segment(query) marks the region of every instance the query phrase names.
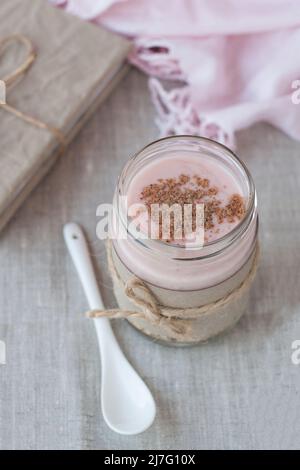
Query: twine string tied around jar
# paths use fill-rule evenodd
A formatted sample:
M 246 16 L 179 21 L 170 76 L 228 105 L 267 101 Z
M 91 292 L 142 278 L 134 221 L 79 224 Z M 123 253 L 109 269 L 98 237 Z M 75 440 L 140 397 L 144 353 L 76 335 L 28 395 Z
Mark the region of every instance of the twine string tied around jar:
M 99 318 L 104 317 L 112 319 L 121 318 L 139 318 L 147 321 L 152 324 L 162 326 L 172 335 L 176 337 L 188 337 L 192 325 L 187 320 L 194 319 L 203 314 L 207 314 L 223 307 L 241 297 L 244 292 L 248 290 L 254 279 L 259 261 L 259 247 L 258 243 L 256 244 L 253 262 L 250 271 L 242 283 L 232 291 L 216 301 L 197 307 L 177 308 L 160 305 L 154 295 L 143 280 L 135 276 L 133 276 L 125 282 L 121 278 L 118 273 L 115 266 L 112 255 L 112 241 L 107 242 L 107 255 L 109 271 L 114 282 L 120 283 L 127 298 L 139 309 L 136 311 L 118 309 L 98 310 L 90 310 L 85 315 L 90 318 Z

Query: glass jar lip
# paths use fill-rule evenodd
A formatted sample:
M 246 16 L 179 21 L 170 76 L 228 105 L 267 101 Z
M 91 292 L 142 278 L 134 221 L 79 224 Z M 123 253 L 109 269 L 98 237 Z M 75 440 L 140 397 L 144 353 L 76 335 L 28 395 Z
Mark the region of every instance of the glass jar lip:
M 241 167 L 245 174 L 249 187 L 248 204 L 244 216 L 234 228 L 221 237 L 209 242 L 205 243 L 202 249 L 207 248 L 211 248 L 221 246 L 228 241 L 232 242 L 236 239 L 237 235 L 241 233 L 246 221 L 250 219 L 256 204 L 256 194 L 254 182 L 250 172 L 245 164 L 230 148 L 219 142 L 209 138 L 195 135 L 182 134 L 178 134 L 157 139 L 144 146 L 144 147 L 136 152 L 129 160 L 124 167 L 118 179 L 118 186 L 125 171 L 128 171 L 133 162 L 146 150 L 151 147 L 162 142 L 179 139 L 188 141 L 195 140 L 213 145 L 223 150 Z M 167 248 L 176 248 L 176 250 L 188 251 L 192 252 L 195 251 L 199 251 L 199 247 L 187 247 L 183 245 L 177 245 L 158 239 L 151 240 L 155 246 Z M 143 245 L 145 240 L 136 240 Z M 221 250 L 217 250 L 214 254 L 218 253 Z

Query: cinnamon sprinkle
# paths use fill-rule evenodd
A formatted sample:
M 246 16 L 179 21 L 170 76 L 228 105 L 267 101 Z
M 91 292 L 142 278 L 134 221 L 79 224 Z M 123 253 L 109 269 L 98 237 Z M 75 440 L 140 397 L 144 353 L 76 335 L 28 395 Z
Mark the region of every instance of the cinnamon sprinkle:
M 215 226 L 227 222 L 232 223 L 238 220 L 241 220 L 245 213 L 245 204 L 243 198 L 238 194 L 232 194 L 229 198 L 228 204 L 224 205 L 217 197 L 219 192 L 219 188 L 210 185 L 210 181 L 206 178 L 203 178 L 198 175 L 191 177 L 185 174 L 181 174 L 178 178 L 159 178 L 156 182 L 144 187 L 140 195 L 140 200 L 144 203 L 151 219 L 151 205 L 156 204 L 160 205 L 165 204 L 170 207 L 174 204 L 180 204 L 183 215 L 184 204 L 192 204 L 192 213 L 191 230 L 195 231 L 196 205 L 202 203 L 204 204 L 204 230 L 214 230 L 218 234 L 219 228 Z M 174 223 L 174 218 L 171 213 L 170 236 L 170 241 L 174 241 L 174 234 L 175 230 Z M 162 238 L 162 234 L 161 217 L 159 223 L 159 238 Z M 184 232 L 184 227 L 182 227 L 184 237 L 188 234 Z

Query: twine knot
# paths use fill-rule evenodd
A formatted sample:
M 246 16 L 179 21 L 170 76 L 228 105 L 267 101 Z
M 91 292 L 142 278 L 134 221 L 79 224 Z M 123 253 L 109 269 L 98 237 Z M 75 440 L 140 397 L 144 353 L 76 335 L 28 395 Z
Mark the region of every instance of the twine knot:
M 87 312 L 86 316 L 90 318 L 99 318 L 104 317 L 112 319 L 121 318 L 139 318 L 145 320 L 151 324 L 164 327 L 170 336 L 181 339 L 185 336 L 188 336 L 192 327 L 191 320 L 195 319 L 200 315 L 209 313 L 222 308 L 229 303 L 234 301 L 241 297 L 244 292 L 249 288 L 254 279 L 258 265 L 259 255 L 259 247 L 257 243 L 253 261 L 250 271 L 242 283 L 235 289 L 218 300 L 198 307 L 176 308 L 160 305 L 154 294 L 143 280 L 135 276 L 124 282 L 117 271 L 112 256 L 112 241 L 107 242 L 107 255 L 109 271 L 114 282 L 120 283 L 126 296 L 138 310 L 131 310 L 113 309 L 105 310 L 92 310 Z

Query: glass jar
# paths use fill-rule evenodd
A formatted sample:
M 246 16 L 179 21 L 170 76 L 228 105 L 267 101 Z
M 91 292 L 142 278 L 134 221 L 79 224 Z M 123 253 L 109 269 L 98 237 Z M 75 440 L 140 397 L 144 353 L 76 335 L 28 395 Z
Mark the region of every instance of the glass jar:
M 124 228 L 127 237 L 117 237 L 113 227 L 112 234 L 112 261 L 117 275 L 114 280 L 114 290 L 120 309 L 136 311 L 138 306 L 126 295 L 124 287 L 128 281 L 134 277 L 142 280 L 153 295 L 158 305 L 167 309 L 166 317 L 176 318 L 176 309 L 180 309 L 180 321 L 186 325 L 189 332 L 182 335 L 172 333 L 165 322 L 152 323 L 146 319 L 132 316 L 128 319 L 136 328 L 156 340 L 172 344 L 182 345 L 199 343 L 228 329 L 237 322 L 246 309 L 249 288 L 243 290 L 242 295 L 236 295 L 222 308 L 210 308 L 237 291 L 243 285 L 254 268 L 257 257 L 257 242 L 258 222 L 256 193 L 252 178 L 244 163 L 229 149 L 223 145 L 206 138 L 190 136 L 173 136 L 158 140 L 148 145 L 131 158 L 125 166 L 119 178 L 114 197 L 114 210 L 117 222 Z M 132 181 L 147 164 L 173 154 L 190 154 L 209 161 L 233 177 L 241 189 L 245 202 L 245 214 L 235 227 L 228 233 L 215 240 L 205 243 L 202 247 L 171 244 L 161 240 L 137 238 L 135 232 L 130 229 L 126 204 L 124 198 Z

